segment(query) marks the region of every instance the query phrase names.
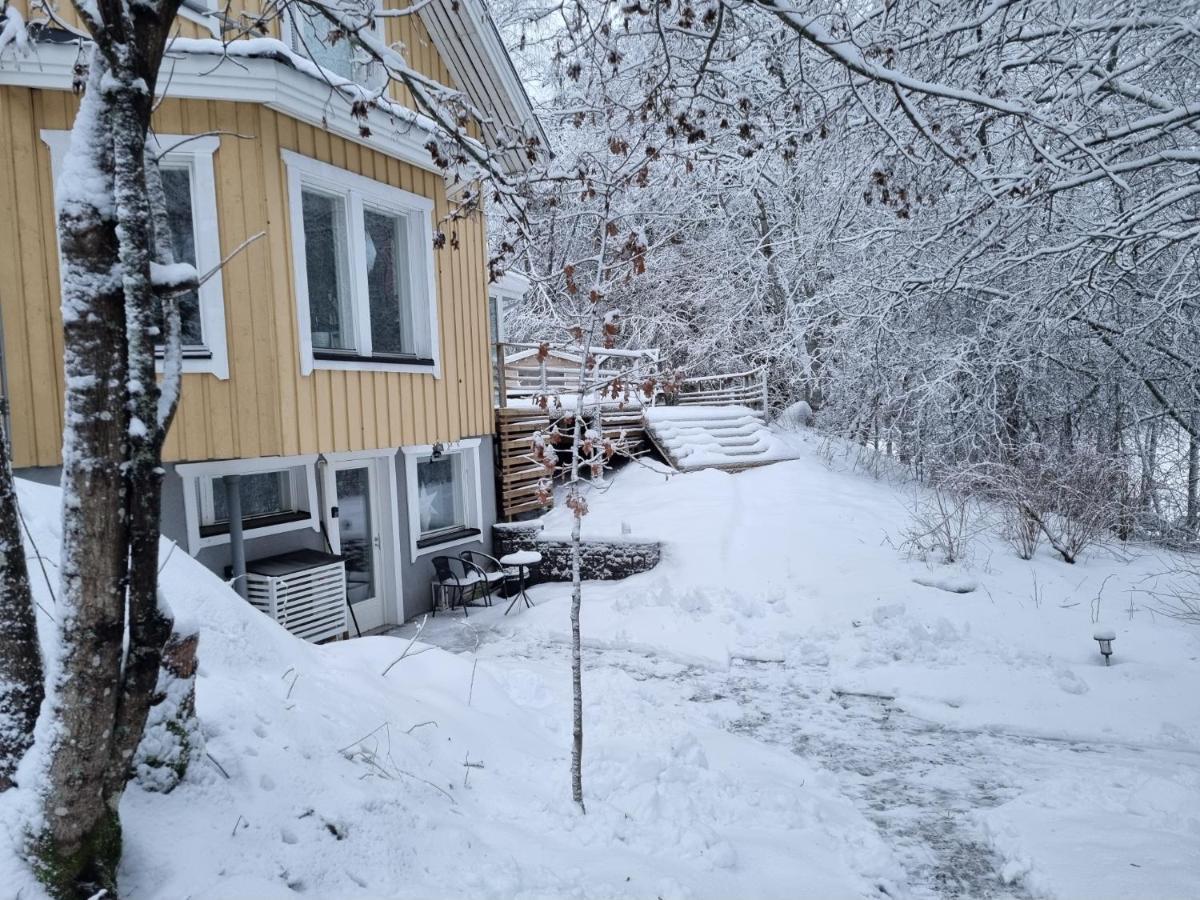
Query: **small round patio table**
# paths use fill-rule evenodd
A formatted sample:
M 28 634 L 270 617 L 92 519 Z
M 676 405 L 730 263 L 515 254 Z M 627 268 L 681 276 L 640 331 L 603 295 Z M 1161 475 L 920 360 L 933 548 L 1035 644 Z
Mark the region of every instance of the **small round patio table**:
M 535 551 L 523 550 L 507 554 L 499 559 L 500 563 L 507 567 L 514 567 L 518 569 L 520 589 L 504 612 L 506 616 L 522 599 L 526 607 L 530 609 L 533 605 L 527 593 L 527 581 L 532 569 L 542 562 L 542 555 Z

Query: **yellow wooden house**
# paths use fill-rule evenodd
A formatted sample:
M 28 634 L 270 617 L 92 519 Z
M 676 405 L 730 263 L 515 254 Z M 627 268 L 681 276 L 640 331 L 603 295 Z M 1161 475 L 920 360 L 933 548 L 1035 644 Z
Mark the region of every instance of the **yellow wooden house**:
M 491 431 L 493 424 L 486 225 L 481 214 L 446 225 L 448 180 L 431 160 L 421 117 L 372 112 L 367 135 L 328 80 L 329 73 L 363 83 L 374 77 L 345 41 L 326 43 L 327 29 L 295 12 L 272 22 L 270 35 L 222 46 L 232 24 L 210 0 L 186 0 L 158 87 L 164 94 L 154 119 L 177 256 L 206 272 L 250 238 L 262 234 L 184 303 L 185 369 L 181 403 L 166 446 L 163 533 L 214 570 L 228 575 L 243 557 L 260 606 L 265 592 L 316 590 L 315 581 L 286 559 L 342 558 L 354 633 L 399 623 L 430 606 L 430 557 L 489 547 L 495 512 Z M 31 32 L 30 45 L 0 52 L 0 260 L 4 393 L 10 400 L 14 465 L 22 476 L 56 483 L 61 462 L 64 383 L 53 187 L 79 101 L 71 90 L 77 64 L 87 55 L 68 14 Z M 429 0 L 412 15 L 379 19 L 387 41 L 402 45 L 409 63 L 429 78 L 463 92 L 492 120 L 540 136 L 530 104 L 482 0 Z M 391 98 L 399 107 L 412 106 L 403 88 L 391 86 Z M 435 247 L 436 228 L 457 232 L 457 239 Z M 334 633 L 327 622 L 309 636 Z

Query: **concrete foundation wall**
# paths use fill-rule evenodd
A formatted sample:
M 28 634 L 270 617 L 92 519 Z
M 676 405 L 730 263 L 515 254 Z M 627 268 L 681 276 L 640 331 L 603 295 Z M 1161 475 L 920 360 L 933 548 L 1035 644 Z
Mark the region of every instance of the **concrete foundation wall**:
M 477 540 L 451 546 L 441 551 L 433 548 L 414 559 L 409 531 L 409 502 L 404 454 L 398 451 L 395 456 L 397 496 L 393 505 L 399 555 L 398 559 L 400 575 L 399 610 L 385 611 L 386 620 L 397 623 L 429 611 L 432 607 L 430 585 L 433 575 L 432 557 L 439 555 L 456 555 L 467 549 L 492 554 L 492 527 L 496 518 L 496 510 L 492 437 L 484 435 L 478 449 L 482 513 L 481 533 Z M 259 537 L 249 530 L 245 536 L 246 560 L 250 561 L 301 549 L 329 550 L 329 546 L 322 530 L 305 527 L 290 531 Z M 184 553 L 189 549 L 184 502 L 184 480 L 173 464 L 166 464 L 164 476 L 161 527 L 163 536 L 176 542 Z M 228 543 L 199 549 L 194 555 L 200 562 L 223 578 L 232 561 Z M 37 467 L 18 470 L 15 475 L 44 484 L 59 485 L 61 478 L 61 467 Z
M 662 545 L 656 541 L 611 539 L 607 540 L 585 540 L 582 545 L 581 572 L 583 580 L 618 580 L 652 569 L 661 561 Z M 543 559 L 534 576 L 533 581 L 569 582 L 572 577 L 572 549 L 569 540 L 545 538 L 541 536 L 541 524 L 535 523 L 498 523 L 493 528 L 493 541 L 497 556 L 524 550 L 531 550 L 540 553 Z

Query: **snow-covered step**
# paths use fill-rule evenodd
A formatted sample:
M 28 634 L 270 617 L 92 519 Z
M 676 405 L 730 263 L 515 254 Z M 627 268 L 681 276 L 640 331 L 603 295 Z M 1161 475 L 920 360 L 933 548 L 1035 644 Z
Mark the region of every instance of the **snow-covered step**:
M 790 458 L 794 455 L 782 439 L 766 425 L 761 414 L 745 407 L 688 405 L 676 407 L 653 407 L 645 410 L 646 433 L 671 464 L 680 471 L 713 468 L 740 469 Z

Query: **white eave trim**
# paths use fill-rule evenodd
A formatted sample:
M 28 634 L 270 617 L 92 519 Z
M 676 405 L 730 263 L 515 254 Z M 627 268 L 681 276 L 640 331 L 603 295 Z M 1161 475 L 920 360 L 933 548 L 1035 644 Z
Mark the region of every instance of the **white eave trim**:
M 169 50 L 158 83 L 161 93 L 174 98 L 257 103 L 442 176 L 425 146 L 433 133 L 416 121 L 402 122 L 388 116 L 384 109 L 372 108 L 369 114 L 370 137 L 361 136 L 361 122 L 350 117 L 349 102 L 316 78 L 295 69 L 283 61 L 267 57 L 242 55 L 222 59 L 218 54 Z M 0 85 L 13 85 L 52 90 L 70 91 L 75 77 L 74 68 L 79 59 L 78 43 L 33 43 L 30 55 L 0 54 Z

